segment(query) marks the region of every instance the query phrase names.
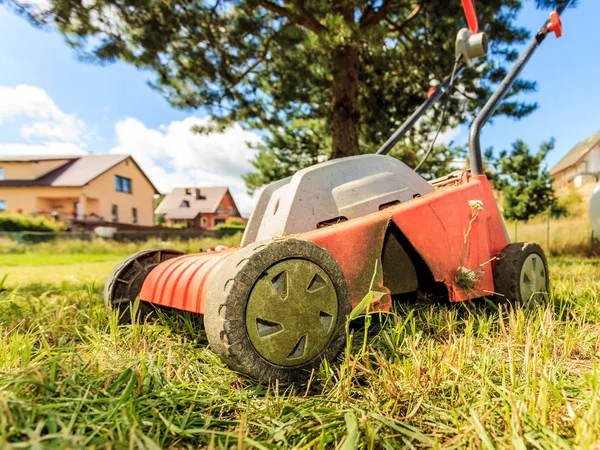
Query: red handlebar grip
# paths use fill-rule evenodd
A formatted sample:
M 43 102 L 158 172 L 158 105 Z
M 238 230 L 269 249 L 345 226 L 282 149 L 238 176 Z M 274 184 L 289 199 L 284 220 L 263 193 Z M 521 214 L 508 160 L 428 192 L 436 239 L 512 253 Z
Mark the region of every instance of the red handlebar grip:
M 475 10 L 473 3 L 473 0 L 462 0 L 463 7 L 467 21 L 469 30 L 472 34 L 476 34 L 478 31 L 478 22 Z
M 550 32 L 554 32 L 557 38 L 560 38 L 562 35 L 562 24 L 560 18 L 560 17 L 557 11 L 554 11 L 550 13 L 550 21 L 548 25 L 547 26 L 547 31 Z

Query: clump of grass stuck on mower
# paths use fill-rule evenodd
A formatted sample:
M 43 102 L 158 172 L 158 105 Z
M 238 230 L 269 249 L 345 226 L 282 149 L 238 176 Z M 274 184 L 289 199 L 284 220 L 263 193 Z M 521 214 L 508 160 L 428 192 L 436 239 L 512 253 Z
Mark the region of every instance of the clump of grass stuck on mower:
M 497 258 L 493 257 L 472 269 L 465 267 L 465 258 L 469 258 L 470 253 L 469 236 L 472 230 L 472 226 L 475 221 L 484 207 L 482 200 L 471 200 L 468 202 L 471 209 L 471 218 L 464 236 L 463 247 L 461 254 L 460 262 L 454 284 L 465 291 L 469 297 L 472 294 L 476 287 L 478 282 L 483 275 L 482 266 L 490 263 Z

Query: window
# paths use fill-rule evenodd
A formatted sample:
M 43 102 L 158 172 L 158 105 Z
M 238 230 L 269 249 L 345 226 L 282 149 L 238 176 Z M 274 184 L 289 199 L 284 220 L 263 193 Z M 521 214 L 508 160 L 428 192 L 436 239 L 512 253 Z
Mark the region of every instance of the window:
M 189 208 L 190 206 L 189 201 L 187 200 L 183 200 L 180 205 L 180 208 Z
M 227 211 L 228 213 L 228 215 L 233 215 L 233 209 L 232 207 L 228 207 Z
M 137 212 L 137 208 L 133 207 L 135 208 L 132 208 L 132 223 L 135 224 L 138 222 Z
M 215 218 L 214 223 L 215 226 L 221 224 L 225 224 L 226 222 L 226 220 L 224 219 L 216 219 Z
M 221 212 L 222 214 L 223 210 L 221 206 L 219 205 L 216 211 L 216 212 L 220 214 Z
M 208 227 L 207 226 L 207 218 L 201 218 L 201 226 L 204 228 Z
M 0 180 L 4 180 L 4 171 L 2 167 L 0 167 Z
M 4 200 L 0 200 L 0 212 L 5 211 L 6 209 L 6 201 Z
M 111 209 L 112 221 L 114 222 L 118 222 L 118 209 L 117 205 L 113 204 Z
M 131 179 L 123 177 L 116 175 L 115 178 L 115 190 L 119 192 L 128 193 L 132 193 Z

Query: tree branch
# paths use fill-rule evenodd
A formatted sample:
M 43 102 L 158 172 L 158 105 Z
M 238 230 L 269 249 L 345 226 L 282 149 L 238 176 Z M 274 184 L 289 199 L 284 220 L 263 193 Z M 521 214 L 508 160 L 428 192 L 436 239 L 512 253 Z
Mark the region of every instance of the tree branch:
M 409 24 L 419 13 L 421 10 L 421 4 L 418 4 L 409 15 L 402 23 L 398 24 L 394 22 L 390 19 L 388 19 L 388 22 L 392 25 L 394 30 L 398 32 L 402 32 L 403 28 Z
M 279 15 L 288 19 L 296 24 L 304 27 L 313 32 L 318 33 L 325 31 L 326 27 L 321 24 L 317 19 L 309 15 L 300 15 L 289 9 L 267 0 L 258 0 L 258 4 L 264 8 Z
M 271 44 L 276 37 L 290 24 L 288 23 L 284 23 L 279 30 L 269 37 L 265 43 L 264 48 L 262 53 L 253 64 L 252 64 L 241 74 L 240 74 L 232 84 L 225 89 L 230 92 L 236 86 L 249 74 L 260 64 L 265 60 L 269 52 Z
M 392 6 L 393 0 L 384 0 L 382 4 L 376 12 L 371 5 L 367 6 L 360 20 L 360 27 L 365 28 L 379 24 L 388 14 Z

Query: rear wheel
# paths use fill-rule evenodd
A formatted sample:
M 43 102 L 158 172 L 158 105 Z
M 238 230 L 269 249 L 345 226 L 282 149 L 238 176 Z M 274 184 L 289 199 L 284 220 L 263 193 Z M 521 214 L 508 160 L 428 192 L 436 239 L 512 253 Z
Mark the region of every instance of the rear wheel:
M 139 295 L 143 284 L 149 273 L 159 264 L 169 259 L 183 255 L 184 253 L 176 250 L 166 249 L 151 249 L 141 251 L 131 255 L 115 266 L 105 283 L 104 292 L 105 305 L 109 314 L 115 310 L 119 310 L 119 324 L 131 324 L 131 309 L 136 299 Z M 147 320 L 155 312 L 157 307 L 147 302 L 140 302 L 138 313 L 141 321 Z
M 539 301 L 545 298 L 549 291 L 549 278 L 547 261 L 543 249 L 536 243 L 513 243 L 505 247 L 497 259 L 494 276 L 495 291 L 505 299 L 515 302 L 523 303 Z
M 207 296 L 205 308 L 205 328 L 211 348 L 233 369 L 265 382 L 276 379 L 283 383 L 306 379 L 323 360 L 334 360 L 345 343 L 344 325 L 351 308 L 346 280 L 338 263 L 328 252 L 311 242 L 294 239 L 283 239 L 252 244 L 232 254 L 216 274 Z

